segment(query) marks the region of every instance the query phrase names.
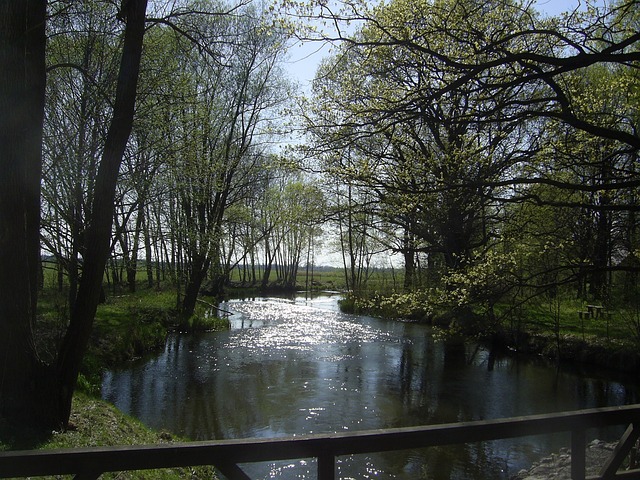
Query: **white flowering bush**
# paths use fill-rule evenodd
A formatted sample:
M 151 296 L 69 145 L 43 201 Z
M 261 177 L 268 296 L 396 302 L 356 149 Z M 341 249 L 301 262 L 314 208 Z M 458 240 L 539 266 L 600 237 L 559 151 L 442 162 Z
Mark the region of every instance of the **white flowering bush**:
M 370 296 L 366 297 L 357 296 L 350 294 L 341 302 L 341 309 L 356 313 L 366 313 L 378 316 L 385 317 L 418 320 L 427 320 L 432 317 L 434 311 L 430 291 L 424 290 L 418 290 L 413 292 L 403 293 L 392 293 L 388 295 L 383 295 L 377 292 Z
M 445 276 L 443 287 L 437 290 L 437 294 L 434 298 L 435 303 L 441 306 L 460 307 L 482 304 L 493 305 L 514 285 L 518 284 L 518 267 L 519 255 L 515 252 L 501 252 L 494 250 L 489 250 L 467 262 L 467 267 L 460 271 L 452 272 Z

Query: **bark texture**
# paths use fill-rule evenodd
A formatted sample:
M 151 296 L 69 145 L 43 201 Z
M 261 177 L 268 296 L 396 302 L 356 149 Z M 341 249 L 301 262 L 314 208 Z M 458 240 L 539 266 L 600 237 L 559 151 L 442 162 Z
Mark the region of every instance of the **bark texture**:
M 38 399 L 42 396 L 43 383 L 48 383 L 50 379 L 36 352 L 33 336 L 36 309 L 40 254 L 39 239 L 41 158 L 46 73 L 45 66 L 46 37 L 45 32 L 46 0 L 6 0 L 0 3 L 0 325 L 0 416 L 32 422 L 40 422 L 46 415 Z

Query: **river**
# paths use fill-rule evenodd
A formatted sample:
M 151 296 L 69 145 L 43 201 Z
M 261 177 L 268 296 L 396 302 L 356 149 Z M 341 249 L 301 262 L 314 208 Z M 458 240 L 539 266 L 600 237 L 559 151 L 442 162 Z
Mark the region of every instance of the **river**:
M 101 396 L 153 428 L 166 430 L 195 440 L 287 436 L 317 433 L 339 432 L 498 418 L 634 403 L 638 402 L 638 385 L 629 379 L 552 366 L 540 360 L 491 355 L 487 348 L 468 342 L 437 338 L 429 326 L 340 313 L 337 304 L 337 295 L 311 298 L 262 298 L 226 301 L 221 307 L 232 312 L 230 331 L 195 335 L 170 334 L 163 353 L 132 364 L 127 368 L 105 372 Z M 337 465 L 341 479 L 507 479 L 540 457 L 568 445 L 568 436 L 559 436 L 531 437 L 456 446 L 339 458 Z M 315 479 L 315 465 L 311 459 L 242 466 L 253 479 Z M 613 432 L 593 432 L 593 436 L 604 437 Z

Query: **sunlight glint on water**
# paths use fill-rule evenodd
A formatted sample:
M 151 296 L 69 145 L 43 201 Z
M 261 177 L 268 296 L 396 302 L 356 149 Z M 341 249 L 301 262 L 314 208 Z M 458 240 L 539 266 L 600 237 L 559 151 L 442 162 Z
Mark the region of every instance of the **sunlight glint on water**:
M 343 314 L 335 312 L 327 312 L 313 307 L 296 305 L 294 309 L 289 302 L 270 299 L 253 303 L 238 302 L 227 305 L 236 313 L 231 317 L 232 333 L 224 348 L 245 348 L 249 350 L 279 350 L 283 349 L 290 350 L 311 351 L 318 345 L 343 344 L 347 342 L 368 343 L 382 341 L 398 341 L 389 334 L 351 320 Z M 260 328 L 244 329 L 245 324 Z
M 436 340 L 428 326 L 343 314 L 337 307 L 336 296 L 315 298 L 235 300 L 221 304 L 222 309 L 232 311 L 230 331 L 197 335 L 170 335 L 163 353 L 124 369 L 104 373 L 102 397 L 154 428 L 168 430 L 195 440 L 260 437 L 265 438 L 376 429 L 506 417 L 638 402 L 636 382 L 620 381 L 502 356 L 490 364 L 488 350 L 472 343 Z M 339 457 L 336 466 L 340 479 L 459 480 L 507 479 L 542 456 L 566 445 L 566 437 L 527 437 L 522 439 L 419 450 Z M 242 465 L 251 479 L 315 479 L 315 459 L 295 459 L 284 462 Z

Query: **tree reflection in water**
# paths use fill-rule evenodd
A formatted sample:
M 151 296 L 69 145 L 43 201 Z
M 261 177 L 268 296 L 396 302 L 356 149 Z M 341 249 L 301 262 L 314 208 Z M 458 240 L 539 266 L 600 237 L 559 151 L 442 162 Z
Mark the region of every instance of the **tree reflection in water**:
M 196 439 L 273 437 L 479 420 L 637 402 L 637 386 L 631 381 L 601 377 L 591 372 L 560 369 L 540 362 L 491 354 L 486 348 L 454 339 L 435 339 L 428 326 L 341 314 L 335 307 L 335 300 L 325 298 L 312 303 L 262 299 L 230 302 L 223 307 L 238 313 L 231 316 L 232 329 L 228 332 L 206 334 L 197 336 L 170 335 L 163 353 L 121 370 L 104 374 L 103 397 L 150 426 Z M 338 465 L 341 476 L 350 478 L 465 479 L 508 478 L 542 455 L 567 445 L 564 437 L 529 437 L 521 439 L 341 458 Z M 309 478 L 315 467 L 312 461 L 304 460 L 247 467 L 251 478 Z

